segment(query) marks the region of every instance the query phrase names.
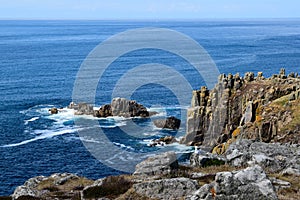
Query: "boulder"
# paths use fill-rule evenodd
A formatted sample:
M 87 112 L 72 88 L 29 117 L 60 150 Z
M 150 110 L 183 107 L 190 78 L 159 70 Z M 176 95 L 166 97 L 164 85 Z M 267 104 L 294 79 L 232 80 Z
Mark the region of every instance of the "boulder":
M 56 107 L 52 107 L 54 108 L 49 109 L 49 113 L 52 114 L 57 114 L 58 113 L 58 109 Z
M 97 117 L 102 117 L 106 118 L 107 117 L 112 116 L 112 112 L 111 105 L 109 104 L 107 104 L 102 106 L 98 109 L 100 110 L 94 111 L 94 116 Z
M 172 117 L 169 117 L 165 119 L 158 119 L 153 121 L 154 125 L 159 128 L 163 128 L 176 130 L 179 129 L 181 121 L 182 120 L 175 118 L 177 117 L 170 116 Z
M 112 113 L 113 116 L 130 117 L 149 117 L 149 113 L 146 108 L 142 105 L 133 100 L 128 100 L 124 98 L 114 98 L 111 103 L 111 107 Z
M 276 200 L 278 199 L 273 186 L 271 182 L 261 167 L 257 165 L 247 168 L 243 170 L 230 172 L 220 172 L 216 174 L 214 182 L 205 185 L 195 192 L 191 199 L 196 200 L 200 199 L 206 200 L 210 199 L 227 200 L 251 199 L 260 200 Z
M 151 181 L 135 184 L 133 186 L 136 193 L 142 196 L 144 196 L 153 199 L 184 199 L 191 194 L 197 190 L 199 186 L 198 185 L 197 181 L 186 178 L 174 178 L 170 179 L 164 179 Z
M 165 152 L 165 153 L 153 156 L 148 158 L 144 161 L 136 165 L 136 169 L 133 175 L 140 176 L 156 175 L 163 174 L 168 174 L 173 170 L 178 168 L 178 161 L 175 152 Z

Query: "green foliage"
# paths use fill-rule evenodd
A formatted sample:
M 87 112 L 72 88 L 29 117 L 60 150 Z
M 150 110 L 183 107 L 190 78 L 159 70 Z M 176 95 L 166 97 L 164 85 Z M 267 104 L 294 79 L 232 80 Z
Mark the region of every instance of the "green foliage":
M 215 159 L 211 159 L 207 160 L 205 163 L 204 161 L 203 167 L 214 166 L 218 166 L 225 165 L 225 162 L 221 160 Z

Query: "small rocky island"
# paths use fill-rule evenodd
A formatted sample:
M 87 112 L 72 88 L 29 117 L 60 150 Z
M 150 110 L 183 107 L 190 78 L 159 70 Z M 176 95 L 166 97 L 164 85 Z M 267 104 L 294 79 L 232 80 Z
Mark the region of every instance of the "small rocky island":
M 181 143 L 188 145 L 195 146 L 195 151 L 190 158 L 190 164 L 183 165 L 178 162 L 175 152 L 169 152 L 151 157 L 136 166 L 134 174 L 107 177 L 97 180 L 91 180 L 72 174 L 54 174 L 49 177 L 41 176 L 29 179 L 23 186 L 18 186 L 12 196 L 4 199 L 121 199 L 160 199 L 225 200 L 251 199 L 262 200 L 280 200 L 300 199 L 300 78 L 297 73 L 285 74 L 285 70 L 281 69 L 280 73 L 266 79 L 261 71 L 256 76 L 250 72 L 243 77 L 238 74 L 221 75 L 215 87 L 210 91 L 205 87 L 193 92 L 193 98 L 187 116 L 187 132 Z M 96 115 L 101 116 L 108 116 L 115 115 L 112 108 L 113 103 L 97 110 Z M 136 115 L 141 116 L 149 116 L 142 107 L 136 106 L 140 109 L 128 109 L 133 111 L 125 114 L 121 112 L 116 114 L 128 116 Z M 171 141 L 175 138 L 170 137 L 167 141 Z

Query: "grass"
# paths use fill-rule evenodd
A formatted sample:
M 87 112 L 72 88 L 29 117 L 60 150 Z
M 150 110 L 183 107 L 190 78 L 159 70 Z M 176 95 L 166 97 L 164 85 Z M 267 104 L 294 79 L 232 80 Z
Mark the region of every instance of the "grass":
M 130 189 L 133 184 L 133 182 L 125 176 L 110 176 L 103 180 L 103 182 L 101 186 L 98 186 L 92 187 L 84 191 L 83 194 L 84 198 L 91 199 L 104 197 L 115 198 L 120 195 L 125 193 Z
M 78 190 L 78 188 L 83 188 L 86 186 L 93 184 L 94 181 L 90 180 L 86 178 L 81 177 L 77 179 L 71 179 L 62 185 L 55 185 L 53 177 L 40 182 L 37 187 L 38 190 L 47 190 L 51 192 L 61 191 L 65 191 Z
M 281 180 L 286 181 L 291 183 L 291 187 L 289 188 L 284 188 L 280 189 L 277 193 L 279 200 L 289 200 L 300 199 L 300 176 L 291 175 L 273 174 L 269 174 L 268 176 L 276 178 Z

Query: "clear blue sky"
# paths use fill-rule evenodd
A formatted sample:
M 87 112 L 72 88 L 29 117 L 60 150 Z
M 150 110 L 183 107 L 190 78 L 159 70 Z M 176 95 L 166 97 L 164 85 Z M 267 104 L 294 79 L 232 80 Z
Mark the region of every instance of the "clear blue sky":
M 300 0 L 210 0 L 105 0 L 17 0 L 0 0 L 0 19 L 188 19 L 241 18 L 300 18 Z

